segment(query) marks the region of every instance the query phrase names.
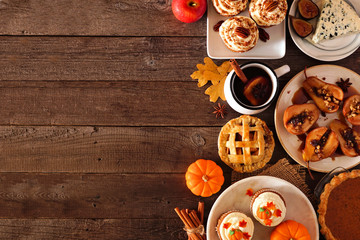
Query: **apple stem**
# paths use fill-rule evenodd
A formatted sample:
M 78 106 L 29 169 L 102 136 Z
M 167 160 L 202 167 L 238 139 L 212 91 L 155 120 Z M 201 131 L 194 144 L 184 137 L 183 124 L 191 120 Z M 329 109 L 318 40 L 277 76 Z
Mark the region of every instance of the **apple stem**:
M 190 1 L 189 4 L 190 7 L 193 7 L 197 6 L 197 3 L 192 1 Z

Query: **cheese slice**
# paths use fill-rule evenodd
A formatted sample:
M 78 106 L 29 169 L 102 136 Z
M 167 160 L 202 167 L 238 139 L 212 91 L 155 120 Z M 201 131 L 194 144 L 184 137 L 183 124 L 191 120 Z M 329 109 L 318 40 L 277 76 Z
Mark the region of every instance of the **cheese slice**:
M 354 33 L 360 32 L 360 19 L 355 11 L 346 1 L 342 0 L 323 0 L 322 4 L 322 8 L 312 40 L 314 43 L 318 43 L 322 41 L 332 39 L 341 36 Z

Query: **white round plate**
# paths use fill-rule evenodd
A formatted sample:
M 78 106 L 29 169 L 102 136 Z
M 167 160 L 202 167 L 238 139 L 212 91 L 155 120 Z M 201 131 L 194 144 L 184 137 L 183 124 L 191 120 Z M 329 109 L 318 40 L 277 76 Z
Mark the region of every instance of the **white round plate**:
M 311 43 L 307 40 L 310 36 L 306 39 L 299 37 L 293 29 L 291 23 L 290 16 L 294 16 L 300 18 L 299 14 L 297 10 L 297 4 L 298 0 L 294 0 L 291 6 L 289 11 L 288 22 L 288 26 L 291 37 L 299 49 L 306 54 L 312 58 L 324 61 L 334 61 L 342 59 L 347 57 L 357 50 L 360 45 L 360 34 L 354 34 L 341 37 L 316 44 Z M 356 0 L 347 1 L 358 11 L 360 7 L 360 3 Z M 308 21 L 313 25 L 315 30 L 317 18 Z M 313 0 L 319 7 L 322 0 Z
M 281 193 L 286 203 L 287 212 L 284 220 L 294 220 L 303 224 L 309 231 L 312 240 L 319 240 L 319 234 L 318 223 L 315 211 L 307 197 L 296 187 L 287 181 L 278 178 L 267 176 L 256 176 L 243 179 L 235 183 L 226 189 L 218 198 L 215 202 L 210 212 L 207 223 L 207 240 L 217 240 L 219 239 L 215 229 L 217 224 L 217 221 L 222 214 L 230 210 L 238 210 L 251 217 L 254 223 L 254 232 L 252 240 L 261 240 L 268 239 L 272 231 L 275 227 L 267 227 L 260 224 L 252 215 L 250 211 L 250 202 L 251 198 L 246 193 L 247 189 L 251 188 L 255 192 L 263 188 L 270 188 L 276 190 Z
M 306 168 L 306 162 L 302 160 L 302 155 L 299 149 L 302 142 L 298 137 L 287 132 L 283 124 L 283 115 L 286 108 L 292 105 L 292 99 L 295 92 L 302 87 L 302 82 L 306 79 L 303 70 L 291 79 L 283 89 L 279 96 L 276 106 L 274 117 L 275 119 L 275 127 L 280 142 L 287 153 L 297 162 Z M 347 68 L 335 65 L 318 65 L 306 69 L 307 76 L 316 76 L 320 79 L 325 78 L 325 82 L 334 84 L 342 78 L 345 79 L 349 78 L 352 85 L 355 89 L 360 90 L 360 75 Z M 336 156 L 335 159 L 329 158 L 324 159 L 317 162 L 310 162 L 309 169 L 320 172 L 329 172 L 333 169 L 340 166 L 347 169 L 354 167 L 360 163 L 360 156 L 354 157 L 350 157 L 343 155 L 345 156 Z M 317 124 L 320 126 L 328 126 L 333 119 L 338 119 L 341 113 L 340 109 L 337 113 L 327 113 L 325 117 L 320 115 Z

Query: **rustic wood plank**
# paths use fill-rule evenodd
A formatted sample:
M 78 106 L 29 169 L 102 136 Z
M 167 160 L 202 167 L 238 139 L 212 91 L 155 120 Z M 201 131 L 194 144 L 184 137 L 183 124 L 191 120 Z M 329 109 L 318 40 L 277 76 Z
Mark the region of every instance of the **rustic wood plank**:
M 167 81 L 171 80 L 182 81 L 195 81 L 190 78 L 190 74 L 196 70 L 196 64 L 202 61 L 206 54 L 205 38 L 187 38 L 135 37 L 118 38 L 88 37 L 17 37 L 1 36 L 0 41 L 0 80 L 67 80 L 126 81 Z
M 139 128 L 125 127 L 19 127 L 8 127 L 0 126 L 0 149 L 2 153 L 0 159 L 2 172 L 54 172 L 133 173 L 183 173 L 191 163 L 199 158 L 210 159 L 218 162 L 227 173 L 231 169 L 221 162 L 217 152 L 217 139 L 221 127 L 145 127 Z M 274 162 L 288 155 L 282 148 L 278 141 L 273 156 Z
M 1 81 L 0 86 L 0 101 L 3 105 L 0 109 L 0 125 L 79 125 L 102 126 L 106 125 L 129 126 L 222 126 L 230 119 L 240 115 L 234 111 L 228 108 L 229 112 L 226 119 L 216 119 L 213 113 L 215 104 L 209 101 L 209 96 L 204 94 L 206 87 L 198 88 L 196 82 L 127 82 L 118 83 L 106 82 L 23 82 Z M 263 119 L 273 119 L 273 114 L 270 110 L 261 115 Z M 267 124 L 273 125 L 271 121 Z
M 185 233 L 182 229 L 182 224 L 180 219 L 168 219 L 161 218 L 157 219 L 73 219 L 0 219 L 0 239 L 34 239 L 38 240 L 43 239 L 94 239 L 123 239 L 132 240 L 146 239 L 150 240 L 167 239 L 185 239 Z
M 0 80 L 10 80 L 31 81 L 35 80 L 56 81 L 63 80 L 76 81 L 179 81 L 195 82 L 189 77 L 196 69 L 196 64 L 203 63 L 203 58 L 207 56 L 206 51 L 206 37 L 123 37 L 119 38 L 91 37 L 18 37 L 0 36 Z M 291 68 L 291 72 L 279 79 L 286 82 L 294 75 L 303 70 L 305 66 L 309 67 L 320 63 L 304 54 L 297 48 L 289 37 L 287 41 L 287 49 L 286 58 L 273 60 L 260 60 L 275 68 L 287 63 Z M 357 50 L 351 57 L 331 63 L 347 67 L 360 73 L 360 50 Z M 242 65 L 250 60 L 237 60 Z M 225 60 L 215 60 L 216 64 L 220 64 Z
M 74 1 L 70 0 L 34 0 L 22 1 L 7 0 L 1 1 L 0 8 L 2 15 L 0 22 L 0 34 L 9 35 L 96 35 L 119 36 L 182 36 L 186 35 L 199 36 L 204 36 L 206 33 L 206 17 L 204 16 L 201 21 L 190 24 L 186 24 L 179 21 L 173 16 L 171 8 L 171 1 L 151 0 L 146 1 L 140 0 L 127 1 L 123 0 L 78 0 Z
M 184 173 L 178 174 L 75 174 L 53 173 L 49 174 L 9 173 L 1 173 L 0 178 L 0 218 L 100 218 L 133 219 L 144 218 L 157 219 L 178 218 L 174 212 L 174 207 L 187 208 L 195 208 L 199 199 L 191 193 L 185 184 Z M 204 199 L 206 206 L 211 206 L 217 195 Z M 230 180 L 230 174 L 225 177 Z M 224 188 L 230 183 L 225 183 Z

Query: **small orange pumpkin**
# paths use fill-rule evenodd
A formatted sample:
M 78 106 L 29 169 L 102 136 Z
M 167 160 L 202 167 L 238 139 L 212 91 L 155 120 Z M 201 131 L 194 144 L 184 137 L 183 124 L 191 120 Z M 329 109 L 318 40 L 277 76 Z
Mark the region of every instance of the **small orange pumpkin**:
M 243 232 L 242 234 L 241 230 L 237 229 L 233 229 L 235 230 L 232 230 L 232 234 L 230 234 L 230 238 L 228 239 L 233 240 L 241 240 L 243 237 Z
M 193 194 L 204 197 L 208 197 L 218 192 L 221 188 L 224 182 L 223 172 L 221 168 L 214 161 L 210 160 L 199 159 L 188 167 L 186 174 L 185 173 L 186 184 Z
M 309 233 L 305 226 L 300 223 L 297 222 L 292 220 L 288 220 L 283 222 L 274 229 L 271 234 L 270 239 L 271 240 L 311 240 L 310 234 Z
M 261 207 L 259 207 L 257 211 L 257 215 L 259 218 L 265 220 L 263 219 L 267 219 L 271 218 L 272 214 L 270 210 L 265 206 Z

